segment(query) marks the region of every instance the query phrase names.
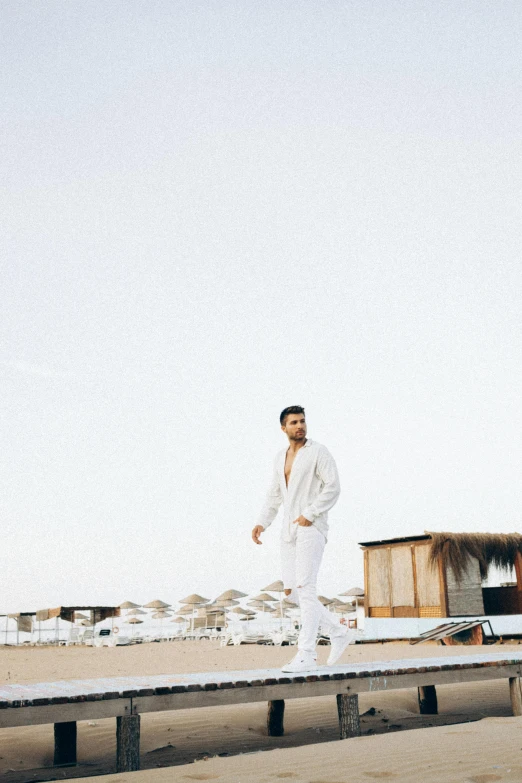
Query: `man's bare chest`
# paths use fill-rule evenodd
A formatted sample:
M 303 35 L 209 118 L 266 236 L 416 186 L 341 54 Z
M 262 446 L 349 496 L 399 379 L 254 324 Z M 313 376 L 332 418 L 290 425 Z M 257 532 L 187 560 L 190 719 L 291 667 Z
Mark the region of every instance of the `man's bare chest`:
M 288 487 L 289 482 L 292 469 L 296 456 L 297 455 L 292 453 L 288 452 L 285 459 L 284 471 L 286 486 Z

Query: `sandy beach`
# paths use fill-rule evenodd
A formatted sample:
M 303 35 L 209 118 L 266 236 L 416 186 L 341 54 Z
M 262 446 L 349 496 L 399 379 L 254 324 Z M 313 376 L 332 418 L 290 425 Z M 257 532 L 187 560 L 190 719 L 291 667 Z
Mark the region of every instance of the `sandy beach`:
M 267 737 L 265 703 L 146 715 L 142 719 L 141 758 L 142 772 L 111 775 L 106 782 L 140 780 L 230 780 L 275 781 L 286 778 L 317 783 L 379 779 L 418 780 L 421 772 L 426 783 L 469 781 L 522 781 L 521 718 L 512 718 L 507 681 L 438 687 L 439 716 L 419 716 L 416 690 L 361 695 L 362 737 L 339 742 L 335 700 L 330 697 L 287 701 L 284 737 Z M 6 682 L 29 682 L 104 676 L 279 667 L 294 652 L 289 648 L 252 646 L 221 648 L 214 642 L 178 642 L 115 648 L 0 648 L 1 671 Z M 78 764 L 75 768 L 52 769 L 53 726 L 25 727 L 0 731 L 0 773 L 7 783 L 17 783 L 108 775 L 115 772 L 115 720 L 104 720 L 78 724 Z M 388 660 L 395 658 L 469 654 L 470 648 L 390 643 L 352 646 L 344 655 L 342 661 Z M 325 663 L 329 648 L 319 648 L 319 663 Z M 520 650 L 519 646 L 504 645 L 495 651 Z

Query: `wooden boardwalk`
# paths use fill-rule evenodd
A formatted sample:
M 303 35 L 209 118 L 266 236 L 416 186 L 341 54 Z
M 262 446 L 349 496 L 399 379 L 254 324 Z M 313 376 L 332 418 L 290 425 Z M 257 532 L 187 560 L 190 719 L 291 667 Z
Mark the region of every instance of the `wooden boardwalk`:
M 509 680 L 514 714 L 522 714 L 522 654 L 489 653 L 339 665 L 332 667 L 323 667 L 296 675 L 286 674 L 277 669 L 246 670 L 205 673 L 67 680 L 23 685 L 13 684 L 0 686 L 0 728 L 53 723 L 55 728 L 55 764 L 76 763 L 76 721 L 117 717 L 117 770 L 139 769 L 139 742 L 140 716 L 144 713 L 265 701 L 269 704 L 267 726 L 269 735 L 282 735 L 285 699 L 336 695 L 341 738 L 359 735 L 358 693 L 418 687 L 420 712 L 433 713 L 437 708 L 435 685 L 505 678 Z

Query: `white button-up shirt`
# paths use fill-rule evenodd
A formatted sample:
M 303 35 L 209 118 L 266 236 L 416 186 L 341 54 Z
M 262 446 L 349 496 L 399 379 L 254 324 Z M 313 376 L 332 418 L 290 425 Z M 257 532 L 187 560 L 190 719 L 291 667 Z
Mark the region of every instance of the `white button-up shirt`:
M 284 516 L 281 534 L 284 541 L 291 541 L 295 539 L 298 525 L 291 523 L 301 515 L 314 524 L 327 539 L 328 531 L 328 512 L 336 503 L 340 493 L 340 484 L 336 464 L 328 449 L 323 445 L 308 439 L 303 447 L 298 450 L 293 463 L 287 488 L 284 471 L 287 451 L 285 448 L 277 454 L 271 483 L 257 524 L 261 525 L 266 529 L 274 520 L 280 506 L 284 503 Z

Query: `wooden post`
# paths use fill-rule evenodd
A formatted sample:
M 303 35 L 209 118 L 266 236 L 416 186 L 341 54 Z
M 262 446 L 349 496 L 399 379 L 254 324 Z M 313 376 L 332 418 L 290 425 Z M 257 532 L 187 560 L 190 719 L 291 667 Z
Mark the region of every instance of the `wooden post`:
M 518 552 L 515 559 L 515 570 L 517 582 L 517 590 L 518 608 L 519 614 L 522 610 L 522 556 L 520 552 Z
M 77 761 L 77 723 L 74 721 L 70 722 L 54 723 L 54 765 L 74 765 Z
M 268 736 L 284 736 L 284 716 L 285 704 L 284 700 L 274 700 L 268 702 L 267 724 Z
M 509 682 L 510 696 L 513 714 L 515 716 L 522 716 L 522 696 L 521 679 L 517 677 L 515 678 L 509 678 Z
M 438 707 L 436 689 L 432 684 L 427 686 L 418 687 L 418 701 L 420 714 L 429 715 L 433 715 L 438 714 Z
M 361 734 L 359 713 L 358 694 L 348 695 L 350 694 L 338 694 L 336 697 L 339 720 L 340 734 L 340 739 L 343 739 L 358 736 Z
M 117 762 L 116 764 L 117 772 L 136 771 L 140 769 L 140 715 L 130 715 L 117 717 Z

